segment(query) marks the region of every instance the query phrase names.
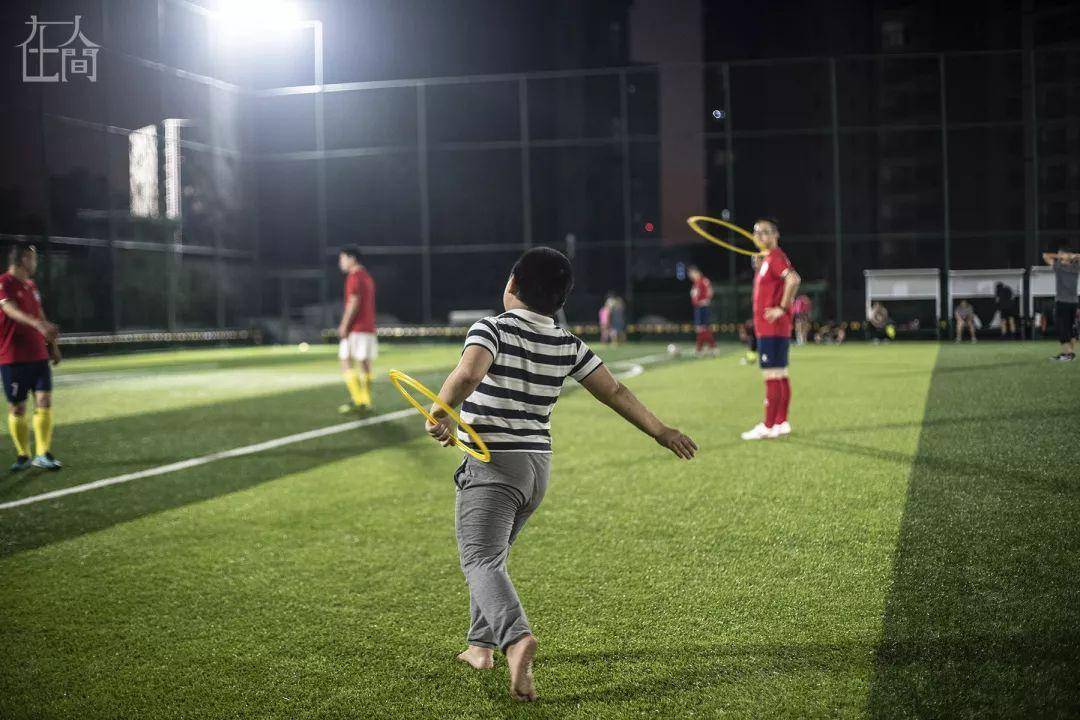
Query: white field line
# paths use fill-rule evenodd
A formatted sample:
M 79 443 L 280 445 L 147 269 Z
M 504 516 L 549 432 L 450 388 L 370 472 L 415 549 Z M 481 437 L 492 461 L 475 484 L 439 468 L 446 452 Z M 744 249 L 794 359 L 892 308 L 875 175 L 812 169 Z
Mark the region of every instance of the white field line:
M 102 381 L 139 379 L 150 377 L 156 377 L 166 374 L 174 373 L 179 374 L 219 369 L 216 365 L 212 366 L 187 365 L 170 367 L 162 371 L 156 372 L 136 369 L 109 371 L 96 371 L 69 373 L 57 372 L 53 374 L 53 384 L 69 384 L 96 383 Z
M 226 373 L 236 370 L 244 369 L 271 375 L 277 371 L 274 366 L 246 368 L 228 368 L 219 363 L 212 364 L 191 364 L 168 367 L 158 371 L 135 369 L 107 371 L 97 371 L 69 373 L 58 372 L 53 375 L 53 384 L 78 384 L 91 382 L 128 381 L 136 381 L 172 375 L 190 376 L 207 372 Z M 332 372 L 301 372 L 300 377 L 314 380 L 314 384 L 333 384 L 341 381 L 340 371 Z M 445 365 L 431 367 L 415 368 L 410 372 L 416 375 L 445 369 Z M 374 378 L 373 382 L 380 383 L 389 382 L 389 378 L 383 374 Z M 302 385 L 295 389 L 304 389 Z
M 214 453 L 148 469 L 103 479 L 11 501 L 0 504 L 0 510 L 31 504 L 145 478 L 167 474 L 225 459 L 250 455 L 284 446 L 403 418 L 415 414 L 415 410 L 407 409 L 368 418 L 361 419 L 282 437 L 259 443 Z
M 141 479 L 168 474 L 208 464 L 220 460 L 250 455 L 288 445 L 400 419 L 414 415 L 416 410 L 407 409 L 325 427 L 219 452 L 86 483 L 6 502 L 0 504 L 0 510 L 23 506 Z M 627 379 L 641 375 L 645 371 L 642 365 L 654 362 L 667 355 L 655 355 L 614 363 L 619 366 L 628 366 L 627 370 L 616 375 L 621 379 Z

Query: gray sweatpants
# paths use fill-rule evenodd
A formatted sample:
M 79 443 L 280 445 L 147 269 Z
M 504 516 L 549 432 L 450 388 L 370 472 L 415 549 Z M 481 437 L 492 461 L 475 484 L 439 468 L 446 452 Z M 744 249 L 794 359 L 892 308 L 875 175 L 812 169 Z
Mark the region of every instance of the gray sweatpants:
M 461 567 L 470 588 L 470 627 L 467 639 L 469 644 L 483 647 L 504 649 L 532 631 L 506 568 L 510 547 L 545 495 L 550 471 L 550 453 L 493 453 L 490 463 L 482 463 L 468 457 L 455 474 L 456 494 L 456 531 Z

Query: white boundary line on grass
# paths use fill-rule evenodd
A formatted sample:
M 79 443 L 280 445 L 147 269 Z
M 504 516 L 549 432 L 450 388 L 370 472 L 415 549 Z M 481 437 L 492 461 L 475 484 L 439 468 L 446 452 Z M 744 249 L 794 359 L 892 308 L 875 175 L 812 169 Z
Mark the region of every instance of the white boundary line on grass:
M 250 455 L 288 445 L 404 418 L 416 414 L 412 408 L 338 424 L 193 458 L 160 466 L 77 485 L 1 503 L 0 510 L 23 506 L 136 480 L 168 474 L 208 464 L 220 460 Z M 621 379 L 627 379 L 641 375 L 644 371 L 643 365 L 657 362 L 666 355 L 652 355 L 625 361 L 616 361 L 612 365 L 629 366 L 627 371 L 615 375 Z
M 357 420 L 286 436 L 259 443 L 218 452 L 156 467 L 90 482 L 7 502 L 0 504 L 0 510 L 31 504 L 145 478 L 167 474 L 203 465 L 220 460 L 248 455 L 304 441 L 349 431 L 355 429 L 391 421 L 415 414 L 414 410 L 408 409 Z

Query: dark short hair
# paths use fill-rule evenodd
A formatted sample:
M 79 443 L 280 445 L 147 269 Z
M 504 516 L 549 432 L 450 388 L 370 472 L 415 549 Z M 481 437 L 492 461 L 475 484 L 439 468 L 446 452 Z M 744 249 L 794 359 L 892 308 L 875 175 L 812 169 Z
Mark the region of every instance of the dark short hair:
M 33 244 L 19 243 L 10 247 L 8 251 L 8 266 L 17 265 L 28 254 L 32 252 L 36 252 L 36 248 Z
M 526 251 L 513 266 L 512 275 L 516 284 L 516 297 L 532 310 L 545 315 L 553 315 L 564 305 L 573 285 L 573 274 L 570 262 L 566 256 L 559 251 L 546 247 L 538 247 Z
M 688 273 L 694 271 L 700 272 L 700 268 L 696 265 L 692 264 L 688 266 L 687 265 L 686 270 Z
M 358 262 L 360 261 L 360 252 L 357 247 L 352 245 L 348 245 L 341 248 L 339 253 L 348 256 L 352 258 Z
M 767 222 L 771 224 L 774 228 L 777 234 L 780 234 L 780 226 L 779 222 L 776 218 L 772 217 L 757 217 L 754 222 L 755 225 L 760 222 Z

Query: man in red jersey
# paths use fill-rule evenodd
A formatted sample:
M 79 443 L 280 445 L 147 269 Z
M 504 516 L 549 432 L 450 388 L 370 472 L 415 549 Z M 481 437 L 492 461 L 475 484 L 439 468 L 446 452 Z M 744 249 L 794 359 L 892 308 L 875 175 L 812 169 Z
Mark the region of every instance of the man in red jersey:
M 338 409 L 342 414 L 372 409 L 373 403 L 371 394 L 372 364 L 377 357 L 378 347 L 375 331 L 375 283 L 371 276 L 360 262 L 358 249 L 350 246 L 342 249 L 339 255 L 339 269 L 346 274 L 344 309 L 342 320 L 338 328 L 339 344 L 339 358 L 351 401 Z M 360 365 L 358 370 L 354 364 Z
M 13 473 L 33 466 L 49 470 L 58 470 L 63 466 L 50 452 L 53 426 L 51 400 L 52 380 L 50 362 L 59 363 L 60 355 L 57 344 L 58 328 L 47 320 L 41 306 L 41 297 L 32 278 L 37 268 L 37 251 L 33 245 L 16 245 L 8 253 L 8 272 L 0 276 L 0 372 L 9 406 L 8 426 L 18 456 L 10 469 Z M 33 421 L 36 453 L 31 461 L 30 424 L 26 415 L 26 401 L 32 391 L 36 400 Z
M 791 433 L 791 428 L 787 418 L 791 394 L 787 368 L 789 347 L 792 330 L 792 304 L 801 281 L 784 252 L 779 247 L 779 227 L 777 221 L 770 219 L 758 219 L 754 225 L 754 237 L 764 253 L 755 276 L 753 291 L 753 317 L 755 330 L 758 340 L 759 364 L 763 371 L 766 387 L 765 420 L 741 435 L 746 440 L 776 438 Z
M 691 298 L 693 310 L 693 318 L 696 334 L 695 352 L 700 355 L 704 347 L 708 347 L 712 354 L 716 353 L 717 345 L 711 329 L 711 321 L 710 312 L 713 295 L 711 281 L 705 277 L 698 267 L 693 265 L 688 268 L 688 276 L 692 283 L 691 292 Z

